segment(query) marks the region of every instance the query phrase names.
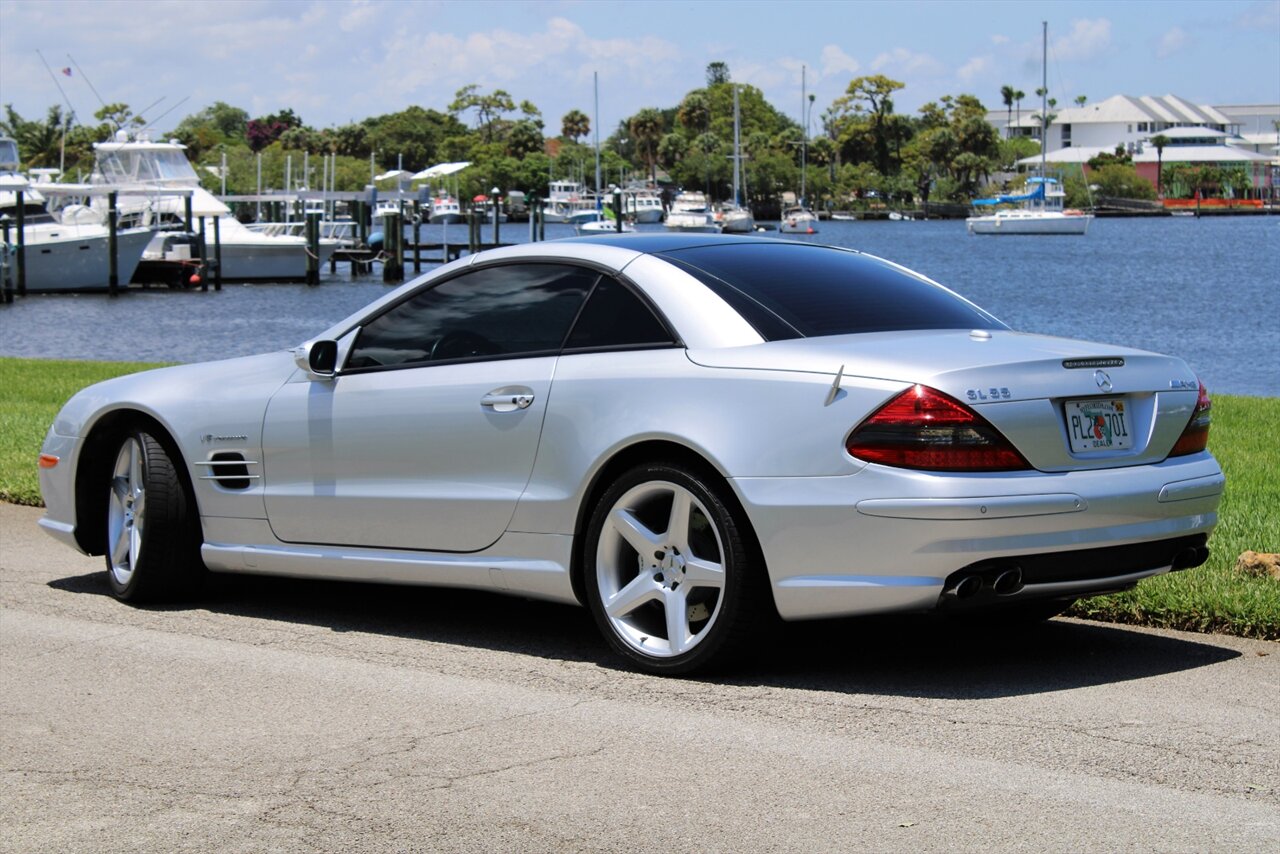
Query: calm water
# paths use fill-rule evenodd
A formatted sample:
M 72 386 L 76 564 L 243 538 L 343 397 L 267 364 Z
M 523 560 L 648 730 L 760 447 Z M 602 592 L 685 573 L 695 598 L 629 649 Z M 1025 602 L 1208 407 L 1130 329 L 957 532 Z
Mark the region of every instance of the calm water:
M 972 237 L 961 222 L 823 222 L 820 234 L 805 239 L 865 250 L 917 269 L 975 301 L 1016 329 L 1081 338 L 1171 353 L 1185 358 L 1214 392 L 1280 397 L 1280 219 L 1274 217 L 1174 218 L 1151 219 L 1095 220 L 1087 237 Z M 195 361 L 248 354 L 293 346 L 388 291 L 379 278 L 352 280 L 342 269 L 314 289 L 299 285 L 228 286 L 221 292 L 131 292 L 114 301 L 102 295 L 30 296 L 0 308 L 0 355 L 77 359 Z M 501 229 L 504 241 L 526 241 L 529 227 L 512 224 Z M 440 226 L 423 229 L 424 243 L 441 240 Z M 465 226 L 452 226 L 448 238 L 454 242 L 465 242 Z M 548 226 L 548 237 L 571 235 L 567 226 Z

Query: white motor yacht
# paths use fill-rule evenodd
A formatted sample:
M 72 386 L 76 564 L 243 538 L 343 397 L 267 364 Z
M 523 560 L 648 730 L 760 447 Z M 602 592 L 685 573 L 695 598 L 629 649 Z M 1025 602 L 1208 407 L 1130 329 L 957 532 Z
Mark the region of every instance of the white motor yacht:
M 191 212 L 194 218 L 217 219 L 222 280 L 234 282 L 302 280 L 307 273 L 307 246 L 305 238 L 287 235 L 274 236 L 251 230 L 232 216 L 228 207 L 203 188 L 185 153 L 187 147 L 175 141 L 155 142 L 142 135 L 133 136 L 122 130 L 111 142 L 95 143 L 96 163 L 91 182 L 151 191 L 152 195 L 122 196 L 118 205 L 123 215 L 136 217 L 140 222 L 169 228 L 177 226 L 185 220 L 185 199 L 165 191 L 178 189 L 191 191 Z M 174 260 L 166 251 L 164 237 L 157 234 L 143 254 L 143 263 L 165 263 Z M 319 263 L 324 265 L 338 244 L 334 240 L 320 239 Z M 206 241 L 211 247 L 214 239 L 212 228 L 206 228 Z
M 3 136 L 0 140 L 0 216 L 7 216 L 11 224 L 4 248 L 11 284 L 17 286 L 16 258 L 19 235 L 16 231 L 18 193 L 22 195 L 23 278 L 27 293 L 106 290 L 110 287 L 110 238 L 108 226 L 97 212 L 80 203 L 50 209 L 46 196 L 19 172 L 19 156 L 16 142 Z M 117 285 L 128 284 L 153 233 L 147 228 L 118 228 L 116 236 Z
M 719 230 L 704 193 L 697 191 L 685 191 L 677 194 L 673 200 L 664 223 L 666 228 L 673 231 L 690 232 L 715 232 Z

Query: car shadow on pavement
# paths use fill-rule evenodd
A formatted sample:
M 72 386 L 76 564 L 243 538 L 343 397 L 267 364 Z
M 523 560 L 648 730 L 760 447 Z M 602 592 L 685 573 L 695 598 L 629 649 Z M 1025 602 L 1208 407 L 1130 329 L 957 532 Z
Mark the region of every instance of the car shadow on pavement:
M 1241 653 L 1223 646 L 1106 623 L 1060 619 L 1017 627 L 912 615 L 818 621 L 765 626 L 745 659 L 698 681 L 708 684 L 743 685 L 944 699 L 985 699 L 1058 691 L 1145 678 L 1209 666 L 1238 657 Z M 198 602 L 145 607 L 154 612 L 199 610 L 263 620 L 325 627 L 335 632 L 359 632 L 493 650 L 550 659 L 591 663 L 610 669 L 625 669 L 625 664 L 608 649 L 586 609 L 478 591 L 255 576 L 214 575 Z M 73 593 L 110 596 L 104 572 L 51 580 L 50 588 Z

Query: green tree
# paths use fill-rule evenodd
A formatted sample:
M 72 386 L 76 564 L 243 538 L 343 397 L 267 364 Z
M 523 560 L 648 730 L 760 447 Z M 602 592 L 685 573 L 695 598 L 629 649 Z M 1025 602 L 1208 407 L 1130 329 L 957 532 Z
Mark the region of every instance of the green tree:
M 1007 109 L 1007 125 L 1012 126 L 1012 109 L 1014 104 L 1016 89 L 1009 85 L 1003 85 L 1000 90 L 1003 102 Z M 1008 129 L 1005 136 L 1010 136 Z
M 849 83 L 845 94 L 832 103 L 832 113 L 839 131 L 839 140 L 842 144 L 859 136 L 864 136 L 870 140 L 876 169 L 883 174 L 895 168 L 890 153 L 894 128 L 889 118 L 893 113 L 893 93 L 903 88 L 905 84 L 882 75 L 857 77 Z
M 1163 153 L 1164 148 L 1170 144 L 1171 140 L 1163 134 L 1158 134 L 1150 139 L 1151 144 L 1156 148 L 1158 160 L 1157 171 L 1157 197 L 1163 197 L 1162 180 L 1163 169 L 1162 165 Z
M 657 147 L 664 133 L 664 125 L 661 114 L 656 108 L 643 108 L 628 120 L 629 131 L 644 159 L 650 180 L 656 180 L 656 159 Z
M 706 82 L 708 87 L 730 82 L 730 72 L 727 63 L 720 61 L 716 61 L 708 64 L 706 71 Z
M 69 117 L 64 115 L 60 106 L 50 106 L 44 120 L 26 120 L 14 110 L 11 104 L 5 104 L 5 119 L 0 120 L 0 132 L 16 141 L 25 168 L 56 168 L 60 164 L 65 126 L 69 124 Z
M 590 119 L 586 114 L 576 109 L 567 112 L 562 119 L 562 135 L 573 140 L 578 141 L 589 134 L 591 129 Z
M 477 84 L 469 84 L 456 91 L 454 100 L 448 106 L 449 113 L 456 115 L 473 109 L 476 114 L 477 127 L 482 130 L 486 142 L 492 142 L 496 134 L 495 123 L 506 113 L 512 112 L 517 108 L 510 94 L 500 88 L 488 94 L 481 93 Z
M 684 97 L 677 111 L 677 117 L 681 125 L 689 133 L 699 133 L 706 132 L 709 128 L 710 111 L 708 101 L 703 91 L 695 90 Z
M 544 141 L 540 127 L 534 121 L 526 119 L 515 123 L 507 137 L 506 144 L 506 152 L 511 157 L 520 158 L 544 149 Z
M 467 135 L 466 127 L 452 115 L 414 105 L 399 112 L 368 118 L 362 124 L 365 130 L 365 149 L 379 154 L 380 159 L 393 165 L 400 161 L 407 171 L 419 171 L 441 161 L 455 159 L 441 153 L 442 141 L 450 136 L 458 137 Z M 459 161 L 472 158 L 459 156 Z

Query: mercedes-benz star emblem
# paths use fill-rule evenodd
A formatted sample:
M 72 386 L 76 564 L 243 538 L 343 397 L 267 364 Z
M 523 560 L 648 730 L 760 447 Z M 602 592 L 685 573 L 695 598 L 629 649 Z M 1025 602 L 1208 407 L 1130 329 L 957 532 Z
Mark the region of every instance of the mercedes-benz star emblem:
M 1113 384 L 1108 374 L 1102 370 L 1097 370 L 1094 375 L 1097 384 L 1100 389 L 1105 392 L 1110 392 L 1113 388 Z

